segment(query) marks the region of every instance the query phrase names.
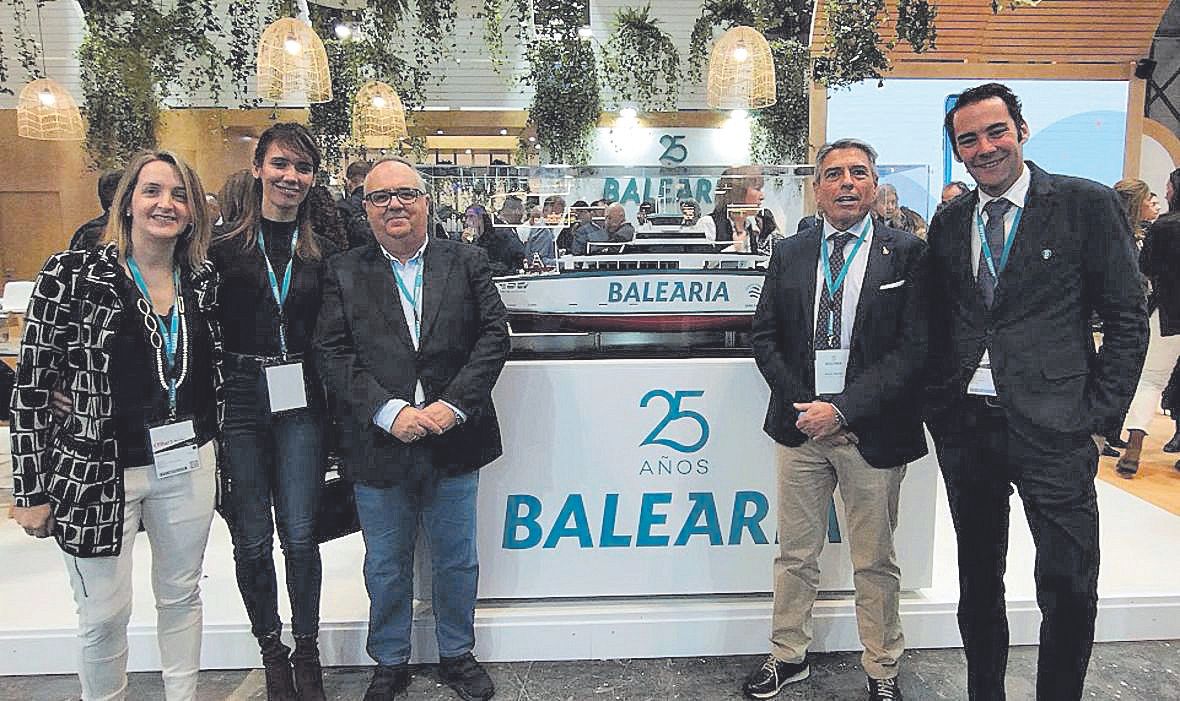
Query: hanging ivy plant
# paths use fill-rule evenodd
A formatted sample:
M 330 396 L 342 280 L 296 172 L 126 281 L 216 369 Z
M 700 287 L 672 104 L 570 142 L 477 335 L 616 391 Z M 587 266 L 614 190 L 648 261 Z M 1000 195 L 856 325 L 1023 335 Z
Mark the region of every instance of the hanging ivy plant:
M 621 7 L 613 17 L 613 30 L 602 49 L 602 69 L 604 82 L 612 89 L 617 100 L 622 103 L 635 102 L 644 110 L 674 110 L 679 90 L 679 54 L 670 36 L 660 28 L 658 20 L 650 17 L 650 4 L 641 9 Z
M 502 74 L 507 61 L 507 56 L 504 45 L 504 39 L 503 26 L 505 21 L 503 0 L 484 0 L 482 8 L 477 14 L 477 18 L 482 19 L 482 35 L 492 67 L 498 74 Z
M 823 54 L 815 59 L 815 77 L 829 87 L 845 87 L 866 79 L 877 79 L 891 67 L 879 31 L 879 25 L 885 9 L 884 0 L 826 0 L 827 22 L 828 29 Z
M 535 129 L 546 160 L 551 163 L 585 164 L 589 159 L 595 128 L 602 110 L 595 56 L 590 44 L 578 36 L 582 5 L 578 0 L 546 0 L 544 9 L 551 22 L 547 26 L 533 29 L 533 35 L 526 40 L 528 71 L 522 80 L 534 88 L 533 100 L 529 110 L 529 122 Z
M 937 7 L 930 4 L 928 0 L 898 0 L 897 10 L 896 33 L 899 41 L 905 41 L 910 44 L 915 53 L 923 53 L 928 50 L 934 48 L 937 36 L 935 21 L 937 14 Z
M 121 167 L 132 153 L 155 145 L 159 108 L 150 61 L 135 47 L 89 32 L 77 51 L 81 67 L 81 81 L 87 125 L 86 147 L 97 168 L 106 169 Z
M 807 155 L 809 121 L 808 84 L 810 56 L 808 48 L 794 39 L 784 40 L 770 40 L 771 51 L 775 66 L 777 103 L 756 112 L 752 121 L 751 138 L 751 150 L 755 161 L 766 163 L 794 163 L 803 162 Z

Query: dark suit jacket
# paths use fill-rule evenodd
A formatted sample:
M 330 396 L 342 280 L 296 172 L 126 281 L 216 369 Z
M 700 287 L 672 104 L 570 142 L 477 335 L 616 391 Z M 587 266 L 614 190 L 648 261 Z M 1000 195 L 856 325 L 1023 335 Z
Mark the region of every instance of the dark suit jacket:
M 1158 310 L 1162 336 L 1180 335 L 1180 213 L 1169 213 L 1159 218 L 1148 229 L 1139 259 L 1140 271 L 1152 282 L 1152 307 Z
M 869 255 L 851 337 L 850 357 L 844 392 L 828 399 L 838 407 L 859 440 L 858 449 L 869 464 L 881 468 L 896 467 L 927 454 L 918 401 L 928 336 L 927 248 L 924 242 L 904 232 L 876 226 L 871 245 L 857 255 Z M 763 430 L 777 442 L 795 448 L 808 439 L 795 425 L 799 414 L 791 404 L 815 400 L 813 333 L 817 275 L 822 229 L 811 228 L 776 244 L 753 322 L 751 338 L 755 358 L 772 391 Z M 881 286 L 903 281 L 882 291 Z
M 316 361 L 333 410 L 339 420 L 345 473 L 350 479 L 377 484 L 399 482 L 408 466 L 428 457 L 434 468 L 451 475 L 475 470 L 501 455 L 501 437 L 491 393 L 509 352 L 505 308 L 491 278 L 487 255 L 482 249 L 460 242 L 430 239 L 424 254 L 421 340 L 417 352 L 413 346 L 390 263 L 376 243 L 339 254 L 329 260 L 315 342 Z M 466 413 L 467 420 L 439 437 L 431 436 L 412 444 L 405 444 L 372 423 L 373 416 L 391 397 L 413 402 L 415 383 L 421 379 L 427 403 L 442 399 Z
M 984 307 L 973 270 L 971 237 L 976 236 L 975 213 L 979 193 L 954 199 L 935 217 L 929 231 L 932 271 L 932 315 L 927 419 L 933 433 L 938 434 L 951 410 L 964 399 L 967 385 L 987 345 L 994 379 L 1009 421 L 1057 432 L 1103 434 L 1120 426 L 1134 392 L 1145 355 L 1148 336 L 1145 301 L 1136 266 L 1130 229 L 1116 192 L 1099 184 L 1078 178 L 1049 174 L 1029 162 L 1031 181 L 1025 207 L 1006 267 L 1000 274 L 992 310 Z M 1101 353 L 1096 353 L 1089 320 L 1095 312 L 1105 325 Z

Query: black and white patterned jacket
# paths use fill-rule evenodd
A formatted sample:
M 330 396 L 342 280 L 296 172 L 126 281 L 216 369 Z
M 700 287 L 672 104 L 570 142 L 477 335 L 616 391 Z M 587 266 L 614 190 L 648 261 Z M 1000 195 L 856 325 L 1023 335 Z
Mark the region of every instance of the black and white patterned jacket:
M 12 401 L 11 440 L 15 507 L 30 507 L 51 503 L 55 538 L 64 552 L 81 557 L 116 556 L 121 550 L 124 499 L 123 472 L 117 467 L 118 448 L 114 435 L 110 350 L 124 309 L 116 285 L 122 273 L 114 244 L 90 252 L 68 251 L 53 255 L 37 277 L 26 317 Z M 215 314 L 217 274 L 209 262 L 186 275 L 182 285 L 194 291 L 197 305 L 208 327 L 213 346 L 214 383 L 219 427 L 224 413 L 222 385 L 222 341 Z M 63 421 L 54 420 L 50 407 L 50 390 L 60 385 L 73 402 L 73 413 Z

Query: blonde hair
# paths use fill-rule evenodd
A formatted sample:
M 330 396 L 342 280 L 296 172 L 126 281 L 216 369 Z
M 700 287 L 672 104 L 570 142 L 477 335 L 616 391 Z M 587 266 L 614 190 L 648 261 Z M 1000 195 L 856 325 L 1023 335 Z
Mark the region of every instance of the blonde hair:
M 170 150 L 141 151 L 131 158 L 117 187 L 113 201 L 109 220 L 105 232 L 105 240 L 116 244 L 121 257 L 126 258 L 132 255 L 131 217 L 130 208 L 140 172 L 147 164 L 158 161 L 168 163 L 177 171 L 187 196 L 187 205 L 190 216 L 190 224 L 180 236 L 173 254 L 175 262 L 190 271 L 198 268 L 206 261 L 211 235 L 211 226 L 208 216 L 205 191 L 197 174 L 188 163 Z
M 1143 205 L 1151 196 L 1150 188 L 1144 181 L 1134 178 L 1126 178 L 1117 182 L 1114 187 L 1121 199 L 1126 216 L 1136 240 L 1144 239 L 1145 233 L 1140 218 L 1140 214 Z
M 762 167 L 755 165 L 746 165 L 726 168 L 718 179 L 718 183 L 714 198 L 714 207 L 713 212 L 726 212 L 729 204 L 744 205 L 747 192 L 751 187 L 763 187 L 765 183 Z

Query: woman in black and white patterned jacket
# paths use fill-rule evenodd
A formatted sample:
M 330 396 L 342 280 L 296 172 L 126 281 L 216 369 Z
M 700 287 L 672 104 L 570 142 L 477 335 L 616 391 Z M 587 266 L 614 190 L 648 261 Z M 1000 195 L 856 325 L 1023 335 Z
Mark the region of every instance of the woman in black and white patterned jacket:
M 213 442 L 219 423 L 221 335 L 214 316 L 216 275 L 206 259 L 210 236 L 204 192 L 194 171 L 174 153 L 156 152 L 136 155 L 120 181 L 105 238 L 111 243 L 90 252 L 63 252 L 50 257 L 37 279 L 27 313 L 12 404 L 13 516 L 30 536 L 55 538 L 63 553 L 79 614 L 80 672 L 84 699 L 120 699 L 126 697 L 127 627 L 132 603 L 131 550 L 141 521 L 152 548 L 152 581 L 158 613 L 157 627 L 166 698 L 171 701 L 195 698 L 202 629 L 199 579 L 215 501 L 216 471 Z M 70 410 L 55 418 L 50 406 L 54 387 L 61 387 Z

